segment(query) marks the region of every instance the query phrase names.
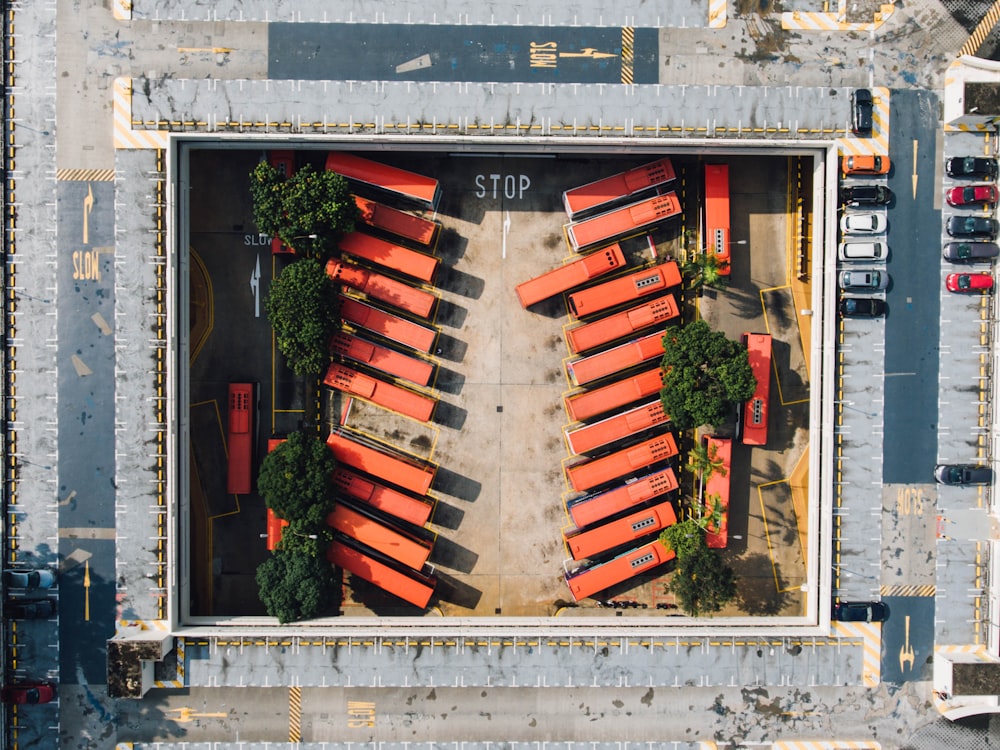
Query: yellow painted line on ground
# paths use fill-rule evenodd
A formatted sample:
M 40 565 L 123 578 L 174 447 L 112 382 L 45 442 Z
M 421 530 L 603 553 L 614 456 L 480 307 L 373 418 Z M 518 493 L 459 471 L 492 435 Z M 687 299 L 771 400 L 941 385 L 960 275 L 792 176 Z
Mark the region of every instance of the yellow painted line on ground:
M 165 131 L 151 130 L 133 130 L 131 113 L 132 93 L 132 82 L 130 78 L 116 78 L 113 89 L 114 148 L 119 149 L 163 149 L 167 147 L 168 135 Z

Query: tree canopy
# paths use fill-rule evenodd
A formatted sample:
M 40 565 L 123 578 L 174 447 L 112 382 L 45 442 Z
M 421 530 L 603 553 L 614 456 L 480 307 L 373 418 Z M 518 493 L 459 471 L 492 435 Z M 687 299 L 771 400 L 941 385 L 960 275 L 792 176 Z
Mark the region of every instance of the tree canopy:
M 705 252 L 697 255 L 683 266 L 682 271 L 688 278 L 689 288 L 697 289 L 703 286 L 716 287 L 724 287 L 728 285 L 728 276 L 722 272 L 729 267 L 729 260 L 720 261 L 714 253 Z
M 317 540 L 302 537 L 286 530 L 282 543 L 267 560 L 258 567 L 256 577 L 260 598 L 269 615 L 284 623 L 316 617 L 329 609 L 334 600 L 335 584 L 333 567 L 323 554 L 317 554 L 323 544 L 329 544 L 324 534 Z
M 670 589 L 686 613 L 695 617 L 701 614 L 717 612 L 737 595 L 734 570 L 724 563 L 720 556 L 707 547 L 702 526 L 698 519 L 688 519 L 665 529 L 660 536 L 660 540 L 677 554 L 677 566 L 670 583 Z
M 280 239 L 303 255 L 325 256 L 334 252 L 338 239 L 342 234 L 354 231 L 358 210 L 344 177 L 336 173 L 325 170 L 317 172 L 308 164 L 301 166 L 292 176 L 285 178 L 266 161 L 260 161 L 250 175 L 250 189 L 253 206 L 254 221 L 261 232 Z
M 264 304 L 271 325 L 274 329 L 278 347 L 285 356 L 291 369 L 298 375 L 316 375 L 329 363 L 329 339 L 339 325 L 339 306 L 336 286 L 317 260 L 308 258 L 299 260 L 285 268 L 277 279 L 272 282 Z
M 665 353 L 661 363 L 664 371 L 664 385 L 660 393 L 664 408 L 677 429 L 683 430 L 706 424 L 717 427 L 729 417 L 732 402 L 743 402 L 752 396 L 756 387 L 756 381 L 749 363 L 746 348 L 738 342 L 730 340 L 721 331 L 712 331 L 704 321 L 698 320 L 677 329 L 669 329 L 664 338 Z
M 268 507 L 279 517 L 292 523 L 301 524 L 308 529 L 323 528 L 328 514 L 332 511 L 335 499 L 332 475 L 337 465 L 332 453 L 323 441 L 302 431 L 291 433 L 287 439 L 264 457 L 258 478 L 258 490 Z

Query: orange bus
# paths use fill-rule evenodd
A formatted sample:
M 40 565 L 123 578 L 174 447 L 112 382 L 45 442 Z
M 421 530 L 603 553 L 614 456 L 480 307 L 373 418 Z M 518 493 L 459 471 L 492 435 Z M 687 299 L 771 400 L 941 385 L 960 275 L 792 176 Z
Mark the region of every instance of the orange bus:
M 662 370 L 655 368 L 592 390 L 574 394 L 564 397 L 565 408 L 573 421 L 582 421 L 657 393 L 662 389 Z
M 278 150 L 268 152 L 268 163 L 285 179 L 291 177 L 295 172 L 295 156 L 294 151 L 288 150 Z M 271 241 L 271 246 L 272 254 L 290 253 L 294 253 L 294 249 L 290 246 L 282 242 L 280 238 L 274 237 Z
M 624 266 L 626 261 L 620 247 L 617 243 L 561 266 L 520 284 L 515 288 L 524 309 L 539 302 L 567 291 L 592 279 Z
M 340 467 L 333 473 L 333 482 L 337 490 L 345 496 L 363 502 L 388 514 L 418 526 L 424 526 L 429 520 L 434 507 L 433 503 L 425 498 L 416 498 L 366 478 L 346 468 Z
M 732 440 L 713 437 L 707 437 L 706 446 L 712 460 L 721 463 L 721 471 L 716 469 L 705 484 L 704 493 L 705 511 L 709 514 L 714 513 L 716 499 L 721 510 L 721 522 L 718 529 L 711 521 L 706 528 L 706 545 L 711 548 L 725 548 L 728 543 L 728 514 L 731 484 L 730 479 L 732 452 Z
M 768 438 L 768 411 L 772 346 L 770 334 L 744 333 L 741 340 L 747 348 L 749 363 L 757 383 L 755 392 L 750 400 L 746 402 L 742 411 L 742 444 L 765 446 Z
M 722 164 L 705 164 L 705 230 L 706 252 L 713 253 L 718 261 L 718 270 L 721 275 L 729 275 L 731 271 L 730 266 L 730 207 L 728 165 Z
M 252 490 L 252 477 L 255 413 L 257 409 L 256 383 L 230 383 L 228 387 L 227 472 L 227 492 L 234 494 L 249 494 Z
M 348 286 L 362 292 L 371 299 L 380 301 L 426 319 L 432 311 L 436 302 L 436 297 L 427 291 L 415 288 L 399 281 L 342 261 L 331 259 L 326 264 L 325 271 L 332 281 Z
M 563 202 L 567 215 L 571 220 L 629 198 L 644 191 L 661 186 L 673 181 L 676 176 L 669 157 L 652 162 L 563 192 Z
M 342 427 L 331 433 L 326 442 L 340 463 L 420 496 L 426 495 L 435 476 L 436 468 L 431 464 L 406 455 L 386 445 L 349 431 Z
M 329 152 L 326 161 L 326 169 L 340 174 L 351 181 L 388 194 L 405 201 L 413 202 L 430 209 L 436 209 L 440 196 L 440 187 L 437 180 L 402 169 L 366 159 L 347 152 Z
M 677 263 L 672 260 L 662 264 L 635 272 L 570 294 L 568 300 L 571 316 L 578 318 L 585 317 L 622 304 L 633 301 L 645 296 L 654 295 L 681 284 L 681 277 Z
M 382 310 L 345 295 L 340 294 L 341 305 L 340 314 L 342 320 L 352 325 L 365 329 L 385 338 L 424 353 L 429 353 L 433 348 L 437 335 L 436 331 L 401 317 Z
M 422 386 L 428 386 L 433 375 L 434 367 L 430 362 L 407 355 L 381 345 L 373 343 L 345 331 L 339 331 L 330 339 L 330 353 L 335 355 L 361 363 L 380 371 L 409 381 Z
M 610 490 L 570 500 L 567 504 L 567 509 L 575 525 L 580 528 L 591 525 L 611 516 L 678 489 L 679 484 L 673 470 L 669 468 L 635 479 L 629 480 L 623 485 Z
M 429 283 L 434 279 L 439 263 L 439 258 L 369 235 L 358 232 L 353 232 L 344 236 L 339 243 L 340 250 L 355 257 L 417 279 Z
M 620 312 L 570 329 L 566 331 L 567 343 L 572 353 L 577 354 L 620 339 L 655 325 L 664 324 L 670 320 L 679 317 L 679 309 L 672 294 L 662 297 Z
M 366 375 L 343 364 L 332 363 L 328 368 L 323 381 L 325 385 L 389 410 L 422 422 L 430 422 L 437 404 L 436 399 Z
M 383 521 L 360 507 L 356 508 L 339 502 L 327 517 L 327 523 L 335 530 L 415 570 L 421 570 L 429 557 L 434 545 L 433 540 L 423 538 Z
M 566 469 L 566 473 L 573 490 L 582 492 L 618 479 L 626 475 L 677 455 L 677 447 L 672 434 L 666 433 L 602 457 L 572 466 Z
M 573 430 L 567 430 L 565 433 L 570 451 L 575 454 L 584 454 L 630 435 L 636 434 L 669 421 L 669 416 L 665 414 L 661 400 L 646 403 L 624 412 Z
M 625 236 L 639 233 L 654 224 L 681 214 L 681 208 L 676 193 L 669 192 L 664 195 L 660 195 L 569 224 L 566 229 L 572 249 L 577 252 L 587 248 Z
M 654 358 L 661 357 L 665 352 L 663 332 L 656 332 L 599 353 L 565 363 L 567 371 L 573 385 L 582 386 L 604 377 L 627 370 Z
M 359 213 L 360 220 L 367 225 L 379 230 L 398 236 L 424 246 L 431 247 L 435 244 L 441 226 L 439 222 L 428 219 L 355 195 L 354 197 Z
M 572 595 L 576 601 L 589 597 L 642 573 L 648 572 L 674 558 L 676 554 L 658 541 L 652 541 L 640 547 L 623 553 L 604 563 L 586 565 L 566 574 L 566 580 Z
M 337 534 L 327 552 L 329 562 L 423 610 L 427 607 L 436 585 L 436 578 L 423 570 L 413 570 L 401 566 L 391 558 L 365 546 L 349 537 Z
M 584 530 L 576 529 L 564 533 L 564 540 L 574 560 L 594 558 L 614 548 L 638 542 L 644 538 L 676 523 L 676 514 L 670 502 L 665 501 L 651 507 L 642 509 L 623 518 Z
M 266 514 L 266 550 L 273 551 L 281 540 L 283 528 L 289 525 L 288 522 L 280 518 L 268 507 Z

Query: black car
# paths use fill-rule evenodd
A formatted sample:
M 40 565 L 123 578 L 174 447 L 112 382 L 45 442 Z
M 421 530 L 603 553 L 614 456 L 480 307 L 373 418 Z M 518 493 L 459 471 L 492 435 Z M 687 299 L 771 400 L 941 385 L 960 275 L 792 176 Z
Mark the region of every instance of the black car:
M 871 134 L 873 126 L 873 100 L 871 91 L 867 89 L 858 89 L 851 93 L 852 113 L 852 130 L 855 135 L 867 135 Z
M 841 602 L 834 605 L 832 615 L 833 619 L 838 621 L 859 622 L 878 622 L 885 621 L 889 616 L 889 609 L 887 605 L 881 602 L 871 601 L 873 602 Z
M 842 203 L 852 206 L 873 205 L 882 205 L 890 203 L 893 198 L 893 193 L 888 187 L 881 185 L 857 185 L 842 188 L 840 195 Z
M 954 237 L 987 237 L 991 239 L 995 238 L 998 232 L 998 222 L 993 219 L 979 216 L 957 215 L 949 218 L 946 227 L 948 234 Z
M 47 599 L 16 599 L 8 601 L 5 611 L 8 616 L 14 619 L 43 619 L 53 616 L 56 608 L 54 600 L 46 598 Z
M 965 156 L 967 157 L 952 157 L 946 160 L 946 172 L 949 177 L 971 177 L 991 180 L 996 179 L 998 172 L 997 163 L 995 159 L 980 157 Z
M 968 464 L 946 464 L 936 466 L 934 472 L 935 479 L 941 484 L 957 486 L 978 485 L 989 484 L 993 478 L 993 472 L 990 467 Z
M 886 306 L 884 301 L 876 298 L 858 297 L 847 297 L 840 300 L 838 307 L 841 315 L 845 317 L 851 317 L 872 318 L 879 317 L 885 314 Z
M 943 249 L 943 258 L 953 263 L 966 263 L 992 259 L 1000 255 L 1000 247 L 994 242 L 952 242 L 946 244 Z

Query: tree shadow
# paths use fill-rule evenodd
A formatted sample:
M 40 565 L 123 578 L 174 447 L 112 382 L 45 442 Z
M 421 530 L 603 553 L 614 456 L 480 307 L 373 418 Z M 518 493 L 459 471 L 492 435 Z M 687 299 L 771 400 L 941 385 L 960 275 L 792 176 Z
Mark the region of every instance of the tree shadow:
M 741 559 L 733 568 L 736 572 L 737 592 L 736 600 L 741 610 L 752 616 L 773 616 L 779 614 L 787 604 L 788 596 L 786 592 L 779 591 L 776 581 L 776 566 L 772 567 L 772 562 L 769 556 L 758 553 L 753 553 Z

